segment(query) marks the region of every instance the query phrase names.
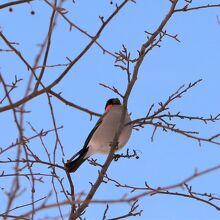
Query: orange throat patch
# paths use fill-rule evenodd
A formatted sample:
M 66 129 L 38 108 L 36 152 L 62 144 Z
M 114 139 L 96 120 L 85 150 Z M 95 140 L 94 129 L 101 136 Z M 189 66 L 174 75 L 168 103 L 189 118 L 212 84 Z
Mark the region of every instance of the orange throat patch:
M 111 111 L 109 110 L 114 106 L 111 104 L 107 106 L 105 110 L 105 112 Z

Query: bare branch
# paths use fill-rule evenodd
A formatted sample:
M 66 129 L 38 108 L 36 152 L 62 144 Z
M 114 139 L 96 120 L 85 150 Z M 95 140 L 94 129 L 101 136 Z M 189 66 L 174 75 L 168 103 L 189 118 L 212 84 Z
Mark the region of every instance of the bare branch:
M 10 2 L 0 5 L 0 9 L 7 8 L 5 7 L 10 7 L 16 5 L 25 3 L 29 3 L 35 0 L 18 0 Z

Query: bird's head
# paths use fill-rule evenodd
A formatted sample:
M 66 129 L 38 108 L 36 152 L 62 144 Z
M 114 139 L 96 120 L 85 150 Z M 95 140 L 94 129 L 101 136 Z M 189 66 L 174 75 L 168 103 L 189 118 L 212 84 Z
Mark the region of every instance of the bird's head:
M 117 98 L 111 98 L 113 99 L 109 99 L 106 103 L 105 108 L 105 112 L 108 112 L 113 106 L 117 105 L 121 105 L 121 103 L 119 99 Z

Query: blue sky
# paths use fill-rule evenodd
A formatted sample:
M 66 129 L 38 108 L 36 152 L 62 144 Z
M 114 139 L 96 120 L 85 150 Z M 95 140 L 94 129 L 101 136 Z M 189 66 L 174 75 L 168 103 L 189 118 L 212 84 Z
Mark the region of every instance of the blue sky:
M 220 13 L 219 8 L 214 8 L 182 13 L 178 13 L 174 15 L 165 28 L 172 35 L 178 34 L 180 43 L 168 37 L 163 40 L 160 48 L 156 48 L 148 54 L 140 69 L 138 78 L 129 100 L 128 109 L 134 119 L 144 116 L 151 104 L 166 100 L 180 85 L 203 79 L 203 81 L 170 106 L 170 111 L 174 113 L 180 112 L 194 116 L 208 116 L 220 113 L 219 95 L 220 91 L 219 59 L 220 43 L 220 27 L 216 18 Z M 219 164 L 220 148 L 216 145 L 205 143 L 200 147 L 196 141 L 174 133 L 166 133 L 158 130 L 154 138 L 154 143 L 150 140 L 153 129 L 150 125 L 139 131 L 134 131 L 129 142 L 122 152 L 126 152 L 126 148 L 135 149 L 140 153 L 140 159 L 122 159 L 111 164 L 108 175 L 122 183 L 138 186 L 143 186 L 145 181 L 154 187 L 170 185 L 178 182 L 193 174 L 195 168 L 202 170 Z M 62 91 L 62 95 L 68 100 L 102 114 L 106 100 L 117 95 L 100 86 L 99 82 L 115 87 L 124 93 L 126 86 L 126 74 L 114 66 L 114 59 L 107 54 L 103 55 L 101 50 L 94 44 L 89 52 L 73 67 L 69 73 L 54 90 L 58 93 Z M 131 51 L 132 57 L 136 57 L 141 44 L 146 41 L 145 30 L 153 32 L 169 9 L 170 1 L 137 1 L 137 4 L 129 3 L 104 31 L 99 40 L 104 47 L 112 52 L 120 50 L 123 44 Z M 47 31 L 51 9 L 42 1 L 35 1 L 30 4 L 19 5 L 13 8 L 13 13 L 4 8 L 0 14 L 0 28 L 10 41 L 19 42 L 17 47 L 32 65 L 39 49 L 37 45 L 43 40 Z M 139 200 L 140 208 L 144 210 L 141 217 L 132 217 L 129 219 L 175 220 L 214 220 L 219 219 L 220 213 L 212 207 L 194 200 L 165 195 L 156 195 Z M 64 148 L 66 160 L 82 147 L 84 141 L 96 122 L 96 116 L 91 122 L 89 115 L 67 106 L 52 98 L 57 124 L 64 126 L 59 132 Z M 67 63 L 66 57 L 73 59 L 90 40 L 76 30 L 69 31 L 69 26 L 60 16 L 52 38 L 51 50 L 49 56 L 48 64 Z M 100 26 L 99 14 L 107 17 L 114 9 L 109 1 L 78 1 L 74 4 L 67 0 L 63 6 L 69 12 L 65 15 L 75 23 L 93 35 Z M 23 79 L 18 88 L 13 94 L 13 102 L 23 97 L 25 86 L 30 73 L 15 55 L 11 53 L 0 53 L 0 70 L 8 84 L 13 81 L 15 75 Z M 30 122 L 38 131 L 53 128 L 46 96 L 42 95 L 28 102 L 26 109 L 32 112 L 25 116 L 25 121 Z M 94 182 L 97 177 L 97 168 L 86 163 L 72 176 L 77 192 L 88 192 L 90 186 L 89 182 Z M 17 131 L 13 121 L 12 112 L 2 112 L 0 116 L 0 123 L 1 137 L 0 146 L 4 148 L 16 139 Z M 219 170 L 190 182 L 195 191 L 213 193 L 220 196 L 219 185 Z M 186 129 L 194 129 L 200 131 L 202 136 L 207 137 L 219 132 L 219 123 L 207 124 L 188 121 L 177 121 L 177 126 Z M 103 184 L 95 195 L 96 199 L 113 199 L 123 195 L 124 190 L 116 188 L 113 184 Z M 100 219 L 104 211 L 105 205 L 91 205 L 86 212 L 85 217 L 90 220 Z M 48 84 L 61 73 L 64 67 L 47 68 L 43 83 Z M 46 195 L 51 190 L 51 181 L 48 177 L 43 184 L 39 184 L 36 190 L 36 199 Z M 126 204 L 110 205 L 109 218 L 125 213 L 130 207 Z M 46 158 L 39 140 L 34 140 L 28 144 L 34 152 L 42 158 Z M 18 199 L 14 205 L 31 202 L 29 182 L 25 179 L 21 179 L 28 188 L 26 194 Z M 52 133 L 45 138 L 46 147 L 52 152 L 56 136 Z M 11 182 L 12 178 L 1 178 L 0 187 L 7 189 Z M 193 6 L 219 3 L 219 1 L 205 0 L 201 2 L 194 0 Z M 0 160 L 5 160 L 9 157 L 15 158 L 15 150 L 11 150 L 6 154 L 0 156 Z M 34 171 L 50 172 L 45 166 L 35 166 Z M 34 135 L 26 122 L 24 133 L 28 136 Z M 14 172 L 10 166 L 5 167 L 1 165 L 0 172 L 4 170 L 9 173 Z M 41 211 L 37 214 L 37 219 L 51 213 Z M 105 156 L 93 156 L 101 162 L 105 160 Z M 5 44 L 0 40 L 0 48 L 6 48 Z M 60 153 L 57 162 L 61 164 L 62 158 Z M 4 205 L 0 205 L 0 213 L 5 209 Z M 65 178 L 65 173 L 58 172 L 60 176 Z M 35 16 L 30 14 L 31 9 L 35 11 Z M 183 5 L 185 1 L 180 1 L 179 8 Z M 4 94 L 1 87 L 0 98 Z M 67 181 L 63 181 L 68 190 Z M 65 198 L 60 194 L 60 200 Z M 57 209 L 52 214 L 57 215 Z M 68 210 L 65 206 L 64 213 Z M 5 193 L 1 192 L 3 198 Z

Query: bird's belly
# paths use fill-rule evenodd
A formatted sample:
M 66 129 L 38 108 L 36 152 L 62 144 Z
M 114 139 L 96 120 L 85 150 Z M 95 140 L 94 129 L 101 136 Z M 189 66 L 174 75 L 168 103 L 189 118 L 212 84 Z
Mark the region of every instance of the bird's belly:
M 91 155 L 96 153 L 105 154 L 109 154 L 109 153 L 112 143 L 115 133 L 115 128 L 114 130 L 110 130 L 106 133 L 101 134 L 103 135 L 98 135 L 98 137 L 97 139 L 94 137 L 89 144 L 90 153 Z M 119 138 L 118 145 L 116 149 L 117 150 L 121 149 L 127 142 L 129 138 L 131 133 L 131 129 L 128 127 L 127 127 L 123 129 L 121 134 Z M 112 139 L 109 139 L 109 137 L 112 137 Z

